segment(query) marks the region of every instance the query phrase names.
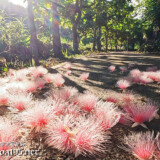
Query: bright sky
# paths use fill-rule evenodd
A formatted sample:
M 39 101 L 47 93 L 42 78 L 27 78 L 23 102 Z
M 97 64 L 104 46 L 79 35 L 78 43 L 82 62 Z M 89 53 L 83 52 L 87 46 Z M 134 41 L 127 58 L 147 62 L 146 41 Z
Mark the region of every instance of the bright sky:
M 24 3 L 24 0 L 9 0 L 9 2 L 13 2 L 11 3 L 25 7 L 27 7 L 27 2 Z

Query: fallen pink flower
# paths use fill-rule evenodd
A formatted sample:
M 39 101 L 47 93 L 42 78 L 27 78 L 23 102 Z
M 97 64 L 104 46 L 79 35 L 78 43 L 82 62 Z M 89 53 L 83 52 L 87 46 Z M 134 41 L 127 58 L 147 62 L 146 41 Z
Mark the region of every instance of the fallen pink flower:
M 46 126 L 53 117 L 53 113 L 51 118 L 52 105 L 46 101 L 38 101 L 34 103 L 34 107 L 28 109 L 22 112 L 21 117 L 21 119 L 26 127 L 30 127 L 31 131 L 32 131 L 34 128 L 35 132 L 40 132 L 45 126 L 46 128 Z
M 73 117 L 69 115 L 67 115 L 63 118 L 60 118 L 56 120 L 52 121 L 48 124 L 46 129 L 43 131 L 47 134 L 46 143 L 49 146 L 55 148 L 62 152 L 69 154 L 74 154 L 76 149 L 76 147 L 73 140 L 71 139 L 74 139 L 77 133 L 78 132 L 74 126 L 75 126 L 75 121 Z
M 153 80 L 144 75 L 143 77 L 143 75 L 141 76 L 140 76 L 139 80 L 140 78 L 140 83 L 146 85 L 148 83 L 154 82 L 152 81 Z
M 49 73 L 47 73 L 44 77 L 45 81 L 48 83 L 52 83 L 54 79 L 54 75 Z
M 129 104 L 133 102 L 136 102 L 136 98 L 134 94 L 131 92 L 126 92 L 128 93 L 123 93 L 122 96 L 121 100 L 123 104 Z
M 116 67 L 113 65 L 112 64 L 109 68 L 110 71 L 113 72 L 115 71 Z
M 96 122 L 99 123 L 99 124 L 103 129 L 105 131 L 112 128 L 114 126 L 118 123 L 121 117 L 121 113 L 118 109 L 118 108 L 113 105 L 113 103 L 102 102 L 98 102 L 95 109 L 95 114 L 94 112 L 95 116 Z
M 130 114 L 132 119 L 133 119 L 134 123 L 132 126 L 133 127 L 135 127 L 139 125 L 143 126 L 143 127 L 147 128 L 143 123 L 147 121 L 151 121 L 152 119 L 157 118 L 159 117 L 157 113 L 158 109 L 159 108 L 151 103 L 148 103 L 144 105 L 137 105 L 135 104 L 128 106 L 128 110 Z
M 67 114 L 64 118 L 60 118 L 50 123 L 45 131 L 46 135 L 47 133 L 46 143 L 50 146 L 57 149 L 62 152 L 65 153 L 70 154 L 74 154 L 76 158 L 77 156 L 82 155 L 87 156 L 85 155 L 93 156 L 97 155 L 100 153 L 104 153 L 105 151 L 105 146 L 102 144 L 108 141 L 109 137 L 106 133 L 104 133 L 102 128 L 100 127 L 98 123 L 93 123 L 95 122 L 91 118 L 87 120 L 83 117 L 76 119 L 72 116 Z
M 119 121 L 119 123 L 125 125 L 130 126 L 132 123 L 130 116 L 128 114 L 124 114 L 124 112 L 121 116 L 121 117 Z
M 35 83 L 37 88 L 40 89 L 42 89 L 46 83 L 46 81 L 45 80 L 41 78 L 37 78 L 36 80 L 35 78 Z
M 75 153 L 75 157 L 80 156 L 78 155 L 91 156 L 96 156 L 100 154 L 104 154 L 106 149 L 104 144 L 102 143 L 106 143 L 110 137 L 107 135 L 99 125 L 97 122 L 97 124 L 92 121 L 86 121 L 86 120 L 82 123 L 84 124 L 79 125 L 77 134 L 76 134 L 75 138 L 71 139 L 74 143 L 76 147 Z
M 107 93 L 106 100 L 107 102 L 111 102 L 116 104 L 120 102 L 121 96 L 122 95 L 116 92 L 110 91 Z
M 38 85 L 35 84 L 37 83 L 30 81 L 25 81 L 24 86 L 25 84 L 25 91 L 29 93 L 31 92 L 32 93 L 36 91 L 38 86 Z
M 69 70 L 65 73 L 70 76 L 71 74 L 71 70 Z
M 81 79 L 85 81 L 88 79 L 89 75 L 89 73 L 82 73 L 80 76 Z
M 126 72 L 127 70 L 127 68 L 125 67 L 119 67 L 122 72 Z
M 64 67 L 64 68 L 69 70 L 71 68 L 71 64 L 69 63 L 67 63 Z
M 148 75 L 148 79 L 149 77 L 152 81 L 156 81 L 157 74 L 155 73 L 157 72 L 148 72 L 147 77 Z
M 24 82 L 18 81 L 12 81 L 14 82 L 7 83 L 5 86 L 6 91 L 10 93 L 10 94 L 14 94 L 25 93 L 26 92 L 26 88 L 25 87 Z
M 8 103 L 9 97 L 9 93 L 4 89 L 6 88 L 1 87 L 0 90 L 1 90 L 0 95 L 0 106 L 5 105 L 9 104 Z
M 78 93 L 78 90 L 76 88 L 72 87 L 64 87 L 64 88 L 57 90 L 53 90 L 51 94 L 52 98 L 58 100 L 60 99 L 66 101 L 70 99 L 71 97 Z
M 119 80 L 117 83 L 117 87 L 123 90 L 124 90 L 129 87 L 131 86 L 130 82 L 126 80 Z
M 141 73 L 139 69 L 134 69 L 130 71 L 130 74 L 132 77 L 136 77 L 140 75 Z
M 8 76 L 14 76 L 16 72 L 16 70 L 10 69 L 9 68 Z
M 160 134 L 159 131 L 155 139 L 156 148 L 155 155 L 157 160 L 160 160 Z
M 57 87 L 61 87 L 64 83 L 65 81 L 62 76 L 61 74 L 57 73 L 58 74 L 54 74 L 54 80 L 53 80 Z
M 94 109 L 95 106 L 98 99 L 95 95 L 87 91 L 83 94 L 82 94 L 77 97 L 77 105 L 79 105 L 83 111 L 90 112 Z
M 0 122 L 0 143 L 1 143 L 0 147 L 0 151 L 5 151 L 7 152 L 8 150 L 15 149 L 15 145 L 18 141 L 19 135 L 20 137 L 19 130 L 21 128 L 16 125 L 12 123 L 7 119 L 2 119 L 1 117 Z M 0 159 L 7 160 L 11 159 L 11 155 L 6 156 L 0 155 L 1 158 Z M 14 145 L 12 144 L 15 143 Z
M 36 78 L 41 77 L 48 73 L 47 69 L 43 68 L 45 67 L 40 66 L 38 67 L 36 67 L 32 68 L 31 73 L 35 79 Z
M 130 135 L 126 137 L 124 137 L 124 142 L 125 146 L 122 147 L 124 150 L 128 152 L 133 154 L 134 156 L 140 160 L 148 160 L 152 158 L 154 154 L 155 148 L 155 144 L 154 135 L 153 131 L 151 134 L 151 132 L 148 132 L 144 133 L 133 133 Z
M 20 93 L 15 95 L 11 94 L 10 93 L 9 100 L 10 107 L 17 109 L 18 111 L 22 111 L 32 106 L 33 100 L 33 98 L 31 94 L 24 94 Z

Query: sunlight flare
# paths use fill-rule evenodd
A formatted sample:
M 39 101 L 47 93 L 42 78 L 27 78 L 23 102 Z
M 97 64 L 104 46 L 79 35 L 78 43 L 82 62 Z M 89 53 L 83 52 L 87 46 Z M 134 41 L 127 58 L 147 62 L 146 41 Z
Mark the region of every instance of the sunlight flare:
M 9 0 L 9 2 L 14 3 L 12 4 L 19 5 L 25 7 L 27 7 L 27 2 L 24 2 L 24 0 Z

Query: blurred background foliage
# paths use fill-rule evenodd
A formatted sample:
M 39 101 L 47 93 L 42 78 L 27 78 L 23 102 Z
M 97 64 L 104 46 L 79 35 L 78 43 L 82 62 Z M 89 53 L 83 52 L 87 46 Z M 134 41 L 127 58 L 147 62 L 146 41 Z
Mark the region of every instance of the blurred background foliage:
M 62 58 L 78 54 L 86 53 L 86 51 L 129 51 L 152 52 L 160 52 L 160 0 L 26 0 L 28 4 L 28 8 L 12 4 L 12 3 L 7 0 L 0 0 L 0 50 L 1 56 L 5 57 L 7 62 L 17 62 L 17 59 L 24 62 L 29 63 L 34 60 L 37 65 L 41 59 L 46 59 L 51 57 Z

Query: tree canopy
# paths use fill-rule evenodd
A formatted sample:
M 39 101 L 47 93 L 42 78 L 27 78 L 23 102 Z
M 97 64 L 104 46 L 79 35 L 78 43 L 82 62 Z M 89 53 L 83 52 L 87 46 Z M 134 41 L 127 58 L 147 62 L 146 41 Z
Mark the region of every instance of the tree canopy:
M 106 51 L 113 50 L 136 50 L 141 51 L 156 52 L 160 51 L 160 0 L 80 0 L 27 0 L 28 4 L 28 9 L 12 4 L 5 0 L 1 0 L 0 15 L 1 24 L 0 25 L 0 52 L 6 52 L 6 48 L 9 54 L 13 54 L 13 48 L 18 50 L 20 48 L 27 49 L 32 58 L 39 60 L 42 57 L 46 57 L 53 56 L 57 58 L 63 58 L 69 55 L 81 54 L 85 49 L 90 50 Z M 19 13 L 20 10 L 22 14 Z

